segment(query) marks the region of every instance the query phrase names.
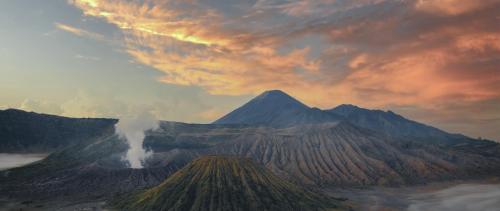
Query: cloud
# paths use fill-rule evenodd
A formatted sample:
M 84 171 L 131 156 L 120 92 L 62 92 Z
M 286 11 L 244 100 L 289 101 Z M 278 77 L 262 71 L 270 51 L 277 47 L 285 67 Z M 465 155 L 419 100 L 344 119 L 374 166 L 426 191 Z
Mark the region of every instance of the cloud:
M 202 119 L 207 122 L 212 122 L 221 117 L 225 115 L 226 113 L 226 111 L 222 111 L 216 108 L 212 108 L 207 110 L 206 110 L 199 113 L 198 116 Z
M 96 61 L 100 61 L 102 59 L 98 57 L 84 55 L 78 54 L 77 53 L 74 57 L 74 58 L 84 60 Z
M 129 52 L 137 61 L 154 67 L 166 73 L 162 81 L 169 83 L 184 85 L 201 85 L 213 94 L 241 94 L 241 89 L 253 83 L 252 80 L 259 80 L 268 75 L 274 79 L 279 75 L 293 79 L 303 79 L 294 73 L 294 68 L 303 69 L 309 72 L 317 68 L 318 61 L 309 61 L 305 58 L 308 52 L 307 48 L 293 50 L 286 53 L 279 53 L 271 46 L 274 40 L 265 36 L 235 29 L 226 29 L 218 24 L 221 15 L 209 10 L 193 9 L 200 12 L 194 17 L 189 17 L 193 11 L 179 11 L 168 9 L 178 7 L 178 5 L 161 5 L 149 6 L 132 2 L 120 2 L 100 1 L 97 8 L 86 2 L 74 1 L 75 5 L 82 8 L 87 15 L 93 15 L 103 18 L 119 27 L 128 35 L 125 41 Z M 254 87 L 242 92 L 255 93 L 264 89 Z M 255 74 L 254 78 L 246 78 Z M 288 80 L 284 77 L 281 81 Z
M 338 1 L 329 0 L 309 1 L 260 0 L 253 4 L 237 4 L 227 7 L 216 1 L 170 1 L 72 0 L 71 4 L 81 9 L 84 15 L 98 18 L 119 28 L 124 34 L 123 41 L 126 52 L 132 56 L 136 62 L 151 66 L 165 74 L 159 80 L 165 83 L 188 86 L 198 86 L 215 95 L 232 95 L 255 94 L 268 89 L 281 89 L 314 106 L 327 107 L 340 103 L 354 103 L 369 107 L 394 107 L 411 106 L 421 110 L 444 110 L 465 111 L 457 105 L 469 105 L 466 111 L 472 111 L 477 104 L 500 99 L 500 75 L 497 67 L 500 63 L 500 30 L 497 26 L 500 1 L 492 0 L 478 2 L 462 0 L 372 0 Z M 495 111 L 487 111 L 492 119 L 500 115 L 497 107 Z
M 54 114 L 57 115 L 62 113 L 62 109 L 57 104 L 45 101 L 36 100 L 32 99 L 26 99 L 20 104 L 19 109 L 27 111 L 33 111 L 50 114 Z
M 79 90 L 74 96 L 62 102 L 60 106 L 61 110 L 60 114 L 64 116 L 75 117 L 79 118 L 83 117 L 100 118 L 120 118 L 124 116 L 130 119 L 134 118 L 125 114 L 136 115 L 146 112 L 151 115 L 156 119 L 161 120 L 191 122 L 212 121 L 210 114 L 215 115 L 217 111 L 200 100 L 200 96 L 187 97 L 182 95 L 174 96 L 167 94 L 160 97 L 154 97 L 144 96 L 144 99 L 131 98 L 124 94 L 112 94 L 108 92 L 100 92 L 85 90 Z
M 58 23 L 54 23 L 55 27 L 61 30 L 74 34 L 78 36 L 91 38 L 97 40 L 104 40 L 104 36 L 100 34 L 92 32 L 87 31 L 83 29 L 77 28 L 66 24 Z
M 126 103 L 116 99 L 112 96 L 108 96 L 104 94 L 100 94 L 90 93 L 87 91 L 79 90 L 77 94 L 73 98 L 68 100 L 60 105 L 63 111 L 62 116 L 79 117 L 102 117 L 115 118 L 129 111 L 129 107 Z
M 291 16 L 299 17 L 310 16 L 320 16 L 324 17 L 332 14 L 336 12 L 343 11 L 375 4 L 380 3 L 387 0 L 363 0 L 349 1 L 327 0 L 292 0 L 288 1 L 270 0 L 260 0 L 253 5 L 253 9 L 260 11 L 265 10 L 271 10 Z
M 468 0 L 417 0 L 415 5 L 416 9 L 428 12 L 447 15 L 460 15 L 460 14 L 473 12 L 486 7 L 493 5 L 499 1 L 495 0 L 472 1 Z

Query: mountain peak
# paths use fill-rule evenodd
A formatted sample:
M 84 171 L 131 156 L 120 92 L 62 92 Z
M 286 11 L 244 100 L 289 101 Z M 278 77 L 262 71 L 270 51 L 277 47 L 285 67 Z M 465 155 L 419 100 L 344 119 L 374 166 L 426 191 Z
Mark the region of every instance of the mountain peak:
M 261 95 L 267 94 L 271 94 L 284 95 L 288 95 L 288 94 L 281 90 L 275 89 L 277 90 L 268 90 L 261 93 Z
M 355 105 L 349 104 L 342 104 L 332 109 L 328 110 L 328 111 L 336 114 L 342 116 L 346 117 L 350 115 L 352 113 L 356 111 L 363 110 L 367 110 L 362 108 L 361 108 Z
M 324 112 L 318 109 L 313 109 L 304 104 L 282 91 L 278 90 L 272 90 L 264 92 L 240 107 L 214 122 L 216 124 L 239 124 L 260 125 L 264 125 L 276 127 L 286 127 L 299 124 L 310 124 L 335 121 L 340 119 L 337 115 Z
M 308 107 L 296 99 L 284 92 L 280 90 L 269 90 L 262 93 L 256 97 L 251 101 L 249 102 L 256 101 L 265 102 L 267 103 L 279 105 L 277 104 L 289 104 L 295 106 L 304 107 Z
M 337 108 L 347 108 L 354 109 L 358 109 L 361 108 L 357 106 L 352 104 L 342 104 L 336 107 Z
M 277 177 L 264 167 L 256 164 L 251 159 L 232 156 L 205 156 L 193 161 L 169 177 L 160 185 L 116 203 L 121 210 L 323 210 L 341 208 L 341 203 L 337 200 L 308 191 L 298 186 Z

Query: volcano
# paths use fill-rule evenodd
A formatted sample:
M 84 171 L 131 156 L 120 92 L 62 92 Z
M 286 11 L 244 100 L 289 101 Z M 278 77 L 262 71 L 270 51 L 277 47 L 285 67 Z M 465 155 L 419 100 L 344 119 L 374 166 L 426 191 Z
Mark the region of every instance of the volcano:
M 341 207 L 342 202 L 338 199 L 330 198 L 311 192 L 275 176 L 267 169 L 256 164 L 250 159 L 231 156 L 205 156 L 193 161 L 156 187 L 137 194 L 115 204 L 121 210 L 208 210 L 212 211 L 221 210 L 346 210 Z
M 262 93 L 244 105 L 215 121 L 214 124 L 237 124 L 258 125 L 262 125 L 274 127 L 285 127 L 304 124 L 311 124 L 340 121 L 343 118 L 334 113 L 325 112 L 317 108 L 311 108 L 304 104 L 282 91 L 278 90 L 271 90 Z

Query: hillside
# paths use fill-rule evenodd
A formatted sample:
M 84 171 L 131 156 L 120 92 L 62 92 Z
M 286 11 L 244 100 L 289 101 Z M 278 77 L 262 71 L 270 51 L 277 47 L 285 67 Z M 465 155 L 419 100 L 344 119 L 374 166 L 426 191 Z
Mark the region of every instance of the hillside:
M 70 118 L 36 113 L 13 109 L 0 110 L 0 152 L 33 152 L 42 153 L 51 152 L 64 147 L 101 136 L 105 134 L 114 133 L 114 124 L 118 121 L 111 119 L 98 119 L 76 118 Z
M 256 164 L 249 159 L 226 156 L 206 156 L 195 160 L 171 176 L 158 186 L 122 200 L 115 203 L 119 210 L 153 210 L 157 211 L 168 210 L 205 210 L 209 211 L 238 210 L 341 210 L 341 202 L 336 199 L 330 198 L 305 190 L 274 175 L 266 169 Z

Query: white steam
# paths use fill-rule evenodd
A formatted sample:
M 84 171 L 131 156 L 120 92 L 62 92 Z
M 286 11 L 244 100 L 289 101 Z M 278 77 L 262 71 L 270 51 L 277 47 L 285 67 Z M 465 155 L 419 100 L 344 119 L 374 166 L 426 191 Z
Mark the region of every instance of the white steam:
M 152 154 L 150 151 L 146 151 L 143 147 L 143 143 L 145 136 L 145 131 L 150 130 L 154 130 L 158 128 L 159 124 L 152 114 L 148 112 L 142 112 L 136 115 L 121 117 L 119 121 L 116 125 L 116 131 L 121 137 L 126 139 L 129 146 L 129 148 L 126 154 L 126 159 L 129 163 L 131 168 L 144 168 L 142 163 L 146 158 Z

